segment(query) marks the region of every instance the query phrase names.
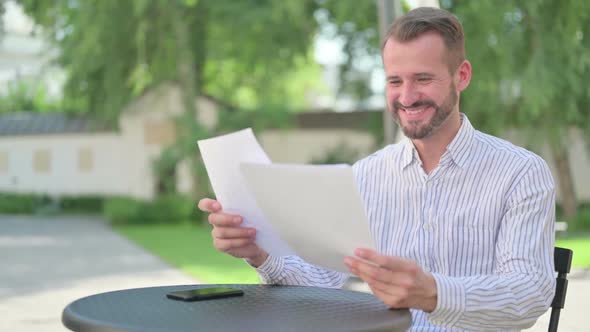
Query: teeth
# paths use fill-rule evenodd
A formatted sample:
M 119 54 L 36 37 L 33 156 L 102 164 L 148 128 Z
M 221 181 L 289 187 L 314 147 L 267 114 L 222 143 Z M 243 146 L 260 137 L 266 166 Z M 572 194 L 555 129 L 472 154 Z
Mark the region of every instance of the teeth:
M 406 109 L 405 111 L 407 111 L 405 112 L 411 115 L 414 115 L 422 113 L 425 110 L 423 109 L 415 110 L 411 111 Z

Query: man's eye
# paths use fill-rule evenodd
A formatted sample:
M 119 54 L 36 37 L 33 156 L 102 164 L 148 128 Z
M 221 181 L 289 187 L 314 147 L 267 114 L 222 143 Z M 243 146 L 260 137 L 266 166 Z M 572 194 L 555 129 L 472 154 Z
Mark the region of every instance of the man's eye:
M 399 86 L 401 83 L 401 81 L 395 80 L 390 80 L 389 83 L 390 85 Z
M 421 83 L 426 83 L 432 81 L 432 78 L 418 78 L 418 80 L 417 81 Z

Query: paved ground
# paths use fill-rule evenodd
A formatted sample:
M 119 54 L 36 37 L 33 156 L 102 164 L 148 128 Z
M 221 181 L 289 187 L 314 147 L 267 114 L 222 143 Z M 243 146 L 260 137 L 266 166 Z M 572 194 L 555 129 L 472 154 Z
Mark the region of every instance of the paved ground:
M 113 232 L 101 220 L 89 218 L 63 217 L 55 218 L 0 216 L 0 331 L 22 332 L 29 331 L 68 331 L 61 325 L 61 312 L 66 305 L 77 298 L 106 291 L 128 288 L 161 285 L 193 284 L 197 281 L 170 266 Z
M 100 220 L 89 218 L 63 217 L 62 218 L 0 216 L 0 318 L 0 331 L 22 332 L 29 331 L 67 331 L 60 322 L 62 309 L 73 300 L 88 295 L 112 290 L 159 285 L 193 284 L 197 281 L 178 271 L 115 233 Z M 559 332 L 588 332 L 586 318 L 590 301 L 590 271 L 578 271 L 571 273 L 565 308 L 561 315 Z M 537 323 L 529 332 L 547 331 L 549 316 L 547 312 Z
M 576 270 L 570 273 L 566 298 L 565 308 L 561 311 L 558 329 L 561 332 L 585 332 L 590 330 L 587 319 L 590 305 L 590 270 Z M 548 327 L 550 313 L 548 312 L 537 321 L 534 327 L 525 331 L 529 332 L 546 332 Z

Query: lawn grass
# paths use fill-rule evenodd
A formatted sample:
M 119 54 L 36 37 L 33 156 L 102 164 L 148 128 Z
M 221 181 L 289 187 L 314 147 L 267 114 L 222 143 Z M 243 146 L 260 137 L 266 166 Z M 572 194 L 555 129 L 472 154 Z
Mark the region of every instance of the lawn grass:
M 588 236 L 582 237 L 559 239 L 556 240 L 556 246 L 562 247 L 573 250 L 574 254 L 573 257 L 572 266 L 576 268 L 590 268 L 590 236 L 586 235 Z
M 258 283 L 258 277 L 254 270 L 243 261 L 221 253 L 215 250 L 212 243 L 209 225 L 194 225 L 188 224 L 116 226 L 115 229 L 130 239 L 170 264 L 178 268 L 202 282 L 207 283 Z M 573 267 L 578 268 L 590 268 L 590 236 L 558 239 L 555 245 L 574 250 Z
M 244 261 L 216 251 L 211 242 L 210 225 L 194 225 L 188 224 L 160 225 L 140 225 L 118 226 L 114 228 L 125 236 L 170 264 L 178 268 L 202 282 L 211 284 L 216 283 L 224 284 L 237 283 L 259 283 L 256 272 Z

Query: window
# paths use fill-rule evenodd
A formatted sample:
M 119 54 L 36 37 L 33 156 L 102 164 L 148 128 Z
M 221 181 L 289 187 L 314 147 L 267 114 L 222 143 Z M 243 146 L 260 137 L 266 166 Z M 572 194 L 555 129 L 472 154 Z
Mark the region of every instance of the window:
M 89 172 L 93 170 L 93 166 L 94 166 L 92 150 L 91 149 L 86 147 L 87 148 L 81 148 L 78 153 L 78 169 L 82 172 Z
M 33 159 L 33 170 L 37 173 L 49 173 L 51 169 L 51 155 L 49 150 L 47 149 L 39 149 L 34 152 Z
M 176 136 L 176 127 L 174 123 L 170 121 L 164 122 L 146 122 L 144 125 L 144 140 L 145 144 L 149 144 L 165 146 L 174 143 Z
M 7 173 L 9 170 L 9 158 L 8 153 L 4 151 L 0 151 L 0 173 Z

